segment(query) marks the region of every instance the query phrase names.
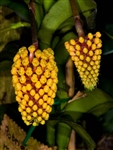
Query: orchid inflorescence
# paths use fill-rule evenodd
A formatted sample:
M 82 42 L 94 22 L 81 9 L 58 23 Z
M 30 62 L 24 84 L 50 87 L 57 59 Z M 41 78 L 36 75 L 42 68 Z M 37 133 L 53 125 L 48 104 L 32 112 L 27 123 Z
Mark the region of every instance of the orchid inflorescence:
M 102 42 L 100 38 L 101 37 L 101 33 L 99 32 L 97 32 L 93 35 L 92 33 L 88 33 L 88 35 L 84 37 L 80 37 L 77 39 L 72 39 L 68 42 L 67 40 L 65 43 L 65 47 L 69 53 L 71 57 L 72 61 L 73 60 L 79 74 L 82 82 L 85 88 L 91 90 L 97 85 L 99 72 L 101 57 L 102 52 L 101 48 L 102 46 Z
M 27 48 L 23 46 L 23 47 L 19 49 L 13 60 L 14 62 L 12 66 L 11 72 L 12 76 L 12 80 L 15 91 L 16 97 L 16 101 L 17 101 L 19 105 L 18 109 L 22 116 L 22 120 L 24 121 L 26 125 L 28 125 L 32 124 L 33 126 L 37 126 L 39 123 L 43 125 L 44 123 L 45 125 L 45 121 L 49 119 L 49 114 L 52 110 L 52 106 L 54 103 L 54 99 L 56 95 L 58 79 L 57 77 L 58 69 L 55 61 L 54 60 L 54 53 L 52 49 L 50 48 L 44 49 L 42 52 L 40 49 L 36 50 L 34 45 L 32 45 Z M 32 59 L 30 58 L 30 54 L 33 54 Z

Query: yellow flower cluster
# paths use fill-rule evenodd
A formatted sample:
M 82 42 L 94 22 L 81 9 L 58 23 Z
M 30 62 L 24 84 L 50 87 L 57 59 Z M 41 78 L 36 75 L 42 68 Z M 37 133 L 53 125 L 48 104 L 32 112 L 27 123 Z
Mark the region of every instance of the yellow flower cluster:
M 69 41 L 65 42 L 65 47 L 69 53 L 72 59 L 73 60 L 79 74 L 81 78 L 83 84 L 86 89 L 92 90 L 97 85 L 99 72 L 101 57 L 102 49 L 101 51 L 102 43 L 102 42 L 100 38 L 101 36 L 100 32 L 97 32 L 93 35 L 92 33 L 88 33 L 88 34 L 85 38 L 83 37 L 79 37 L 79 38 L 75 40 L 76 39 L 72 39 L 68 42 Z
M 40 123 L 41 124 L 45 124 L 45 121 L 49 119 L 49 114 L 52 110 L 52 107 L 51 107 L 54 103 L 54 99 L 56 95 L 58 79 L 57 75 L 58 71 L 58 69 L 56 63 L 54 59 L 54 53 L 52 49 L 50 48 L 42 50 L 44 51 L 39 50 L 39 49 L 35 51 L 35 48 L 32 44 L 28 49 L 25 47 L 20 48 L 13 60 L 14 62 L 12 66 L 11 72 L 12 76 L 12 81 L 15 91 L 16 97 L 16 101 L 17 101 L 19 105 L 18 109 L 22 116 L 23 121 L 28 125 L 33 124 L 31 125 L 36 126 Z M 35 52 L 31 63 L 29 60 L 29 57 L 31 52 Z

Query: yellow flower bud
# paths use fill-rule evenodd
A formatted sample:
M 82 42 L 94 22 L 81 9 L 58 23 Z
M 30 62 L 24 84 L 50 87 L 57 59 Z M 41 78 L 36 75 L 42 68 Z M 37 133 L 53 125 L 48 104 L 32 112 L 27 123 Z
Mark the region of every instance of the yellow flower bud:
M 33 104 L 33 100 L 29 100 L 28 104 L 30 107 L 33 106 L 34 102 Z
M 29 60 L 28 57 L 26 57 L 22 60 L 22 64 L 25 66 L 27 66 L 29 64 Z
M 26 76 L 24 75 L 22 75 L 19 80 L 21 84 L 22 83 L 25 83 L 26 81 Z
M 13 61 L 14 62 L 16 62 L 19 58 L 20 60 L 20 55 L 18 53 L 14 56 Z
M 90 50 L 88 54 L 90 55 L 88 56 L 93 56 L 93 54 L 94 54 L 92 50 Z
M 90 65 L 93 66 L 94 65 L 94 61 L 90 61 Z
M 97 48 L 96 44 L 92 44 L 91 49 L 94 50 Z
M 80 55 L 80 60 L 84 60 L 84 55 Z
M 79 60 L 78 65 L 82 66 L 84 64 L 82 63 L 84 62 L 80 61 Z
M 91 71 L 92 67 L 91 69 L 91 66 L 88 66 L 87 70 L 90 71 Z
M 81 48 L 79 44 L 76 44 L 75 47 L 75 48 L 78 52 Z
M 41 66 L 37 67 L 36 72 L 37 75 L 41 75 L 42 73 L 43 72 L 41 67 L 39 67 Z
M 54 70 L 52 70 L 51 73 L 51 78 L 56 78 L 57 76 L 57 72 Z
M 22 105 L 26 105 L 26 100 L 23 99 L 21 102 Z
M 18 96 L 16 96 L 16 100 L 17 102 L 21 102 L 21 98 Z
M 27 113 L 30 113 L 31 112 L 31 108 L 29 107 L 27 107 L 26 110 Z
M 97 44 L 100 42 L 100 39 L 96 37 L 95 39 L 94 37 L 94 43 Z
M 42 117 L 40 115 L 38 118 L 37 116 L 37 120 L 39 123 L 42 119 Z
M 37 92 L 34 96 L 34 99 L 37 100 L 39 99 L 39 94 Z
M 86 44 L 87 44 L 89 48 L 92 44 L 93 43 L 89 40 L 87 40 Z
M 31 78 L 31 81 L 34 83 L 38 81 L 37 75 L 35 74 L 33 74 Z
M 43 99 L 41 97 L 38 101 L 38 104 L 41 105 L 44 103 Z
M 37 122 L 33 122 L 32 125 L 34 126 L 38 126 L 38 123 Z
M 50 88 L 52 85 L 53 81 L 50 77 L 47 81 L 47 84 Z
M 32 53 L 35 51 L 35 47 L 36 46 L 32 45 L 28 47 L 29 52 Z
M 19 59 L 15 61 L 14 65 L 16 68 L 20 68 L 21 64 L 21 60 Z
M 33 117 L 37 117 L 37 113 L 35 112 L 33 112 L 32 115 Z
M 51 88 L 54 92 L 57 88 L 56 84 L 54 82 L 51 87 Z
M 64 45 L 67 50 L 68 50 L 70 46 L 69 42 L 65 42 Z
M 40 58 L 42 53 L 41 50 L 38 49 L 35 53 L 35 56 L 38 58 Z
M 44 112 L 43 111 L 40 107 L 37 111 L 38 115 L 40 115 Z M 38 118 L 37 117 L 37 119 L 38 119 Z
M 40 96 L 44 95 L 44 90 L 43 89 L 39 89 L 39 94 Z
M 18 71 L 19 76 L 20 75 L 24 75 L 25 71 L 23 67 L 20 67 Z
M 87 62 L 90 62 L 91 58 L 87 56 L 86 59 Z
M 54 94 L 51 95 L 51 98 L 55 98 L 56 96 L 56 91 L 52 93 Z
M 54 69 L 54 65 L 50 62 L 48 62 L 47 65 L 47 69 L 51 70 L 50 71 Z
M 101 48 L 102 47 L 102 43 L 98 43 L 97 46 L 97 48 Z
M 49 78 L 51 74 L 49 70 L 50 69 L 46 69 L 44 73 L 45 77 L 48 78 Z
M 92 60 L 96 61 L 97 60 L 97 56 L 95 54 L 92 58 Z
M 29 114 L 27 117 L 27 120 L 31 120 L 32 118 Z
M 41 67 L 44 67 L 45 68 L 47 64 L 46 60 L 42 59 L 41 59 L 40 63 Z
M 83 51 L 85 54 L 88 52 L 88 49 L 85 47 L 84 46 Z
M 20 112 L 24 111 L 23 110 L 19 105 L 18 110 Z
M 18 82 L 15 86 L 15 90 L 21 90 L 22 88 L 21 84 L 19 83 Z
M 43 125 L 45 124 L 45 120 L 43 120 L 39 123 Z
M 48 113 L 44 112 L 42 114 L 42 118 L 44 118 L 45 120 L 45 118 L 47 114 Z
M 25 94 L 23 98 L 24 100 L 28 101 L 29 99 L 29 95 L 27 94 Z
M 25 94 L 27 92 L 26 87 L 27 86 L 22 86 L 22 89 L 21 89 Z
M 32 62 L 33 66 L 37 67 L 39 64 L 39 62 L 37 58 L 33 58 Z
M 21 98 L 23 98 L 23 94 L 22 91 L 17 91 L 17 96 Z
M 32 108 L 35 112 L 38 108 L 38 107 L 35 103 L 35 106 L 34 104 Z
M 83 63 L 83 67 L 86 68 L 87 68 L 88 64 L 87 66 L 87 63 Z
M 31 67 L 27 67 L 26 74 L 27 76 L 31 76 L 33 73 L 32 68 Z
M 26 111 L 23 111 L 21 112 L 22 116 L 26 117 L 27 115 Z
M 70 45 L 69 50 L 70 53 L 75 51 L 74 46 Z
M 71 45 L 76 45 L 76 41 L 73 39 L 71 39 L 70 42 Z M 65 46 L 69 45 L 68 44 L 68 42 L 65 42 Z
M 92 33 L 88 33 L 88 35 L 87 35 L 90 40 L 94 39 L 93 38 L 93 34 Z
M 75 54 L 78 56 L 80 56 L 80 51 L 76 51 Z
M 17 75 L 17 68 L 16 67 L 12 67 L 11 72 L 12 75 Z
M 44 110 L 47 106 L 47 103 L 43 103 L 42 107 Z
M 50 89 L 48 93 L 48 96 L 51 96 L 53 94 L 53 90 Z
M 102 37 L 101 36 L 101 33 L 100 32 L 96 32 L 95 36 L 98 38 Z
M 78 41 L 81 43 L 85 42 L 84 41 L 84 38 L 83 37 L 79 37 Z
M 35 91 L 33 88 L 30 92 L 30 95 L 33 96 L 34 96 L 36 92 Z
M 46 120 L 50 119 L 49 118 L 49 114 L 46 114 L 45 119 Z
M 46 101 L 48 100 L 48 95 L 46 94 L 43 95 L 43 100 Z
M 37 81 L 35 84 L 35 86 L 38 90 L 42 85 L 40 82 L 41 81 Z
M 26 83 L 26 88 L 29 92 L 32 88 L 32 87 L 30 83 L 29 83 L 27 85 Z
M 43 84 L 45 84 L 47 80 L 45 76 L 43 74 L 40 79 L 40 82 Z

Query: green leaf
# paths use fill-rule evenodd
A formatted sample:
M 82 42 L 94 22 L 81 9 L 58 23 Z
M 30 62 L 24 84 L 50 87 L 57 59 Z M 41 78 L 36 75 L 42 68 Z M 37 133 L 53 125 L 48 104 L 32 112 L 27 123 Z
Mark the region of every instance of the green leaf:
M 113 53 L 113 31 L 112 33 L 113 28 L 113 24 L 106 24 L 105 27 L 101 28 L 102 38 L 103 47 L 102 48 L 102 55 L 106 55 L 111 54 Z
M 60 117 L 61 118 L 56 118 L 56 120 L 50 120 L 47 122 L 51 125 L 54 124 L 58 125 L 59 123 L 59 127 L 57 129 L 57 136 L 56 134 L 57 139 L 57 143 L 59 146 L 59 150 L 61 147 L 61 150 L 63 146 L 64 148 L 64 144 L 62 143 L 61 144 L 62 139 L 63 141 L 65 136 L 65 142 L 67 141 L 68 142 L 69 135 L 70 131 L 69 126 L 77 132 L 80 136 L 86 143 L 87 145 L 90 149 L 91 150 L 95 148 L 95 143 L 88 133 L 87 133 L 83 127 L 77 123 L 73 122 L 72 119 L 73 118 L 69 118 L 71 117 L 67 115 L 67 116 L 64 117 L 66 118 Z M 62 126 L 62 122 L 63 124 L 63 129 Z M 68 144 L 66 143 L 65 143 L 66 146 Z M 67 133 L 68 130 L 68 135 Z M 61 127 L 60 125 L 61 123 Z
M 73 119 L 75 121 L 79 119 L 81 117 L 82 113 L 86 113 L 95 107 L 96 109 L 96 106 L 109 102 L 109 103 L 112 102 L 113 102 L 113 98 L 108 95 L 108 94 L 101 90 L 97 88 L 92 91 L 85 91 L 87 95 L 86 97 L 76 100 L 72 102 L 67 105 L 66 106 L 62 111 L 63 114 L 67 114 L 71 115 L 71 116 Z M 106 111 L 104 112 L 103 110 L 104 114 Z
M 109 102 L 106 102 L 102 104 L 100 104 L 89 111 L 88 113 L 90 113 L 96 116 L 96 117 L 100 117 L 102 115 L 106 113 L 111 109 L 113 108 L 113 101 Z
M 11 72 L 11 68 L 12 62 L 10 61 L 4 61 L 0 63 L 0 104 L 5 104 L 15 102 L 15 95 L 13 86 L 12 85 L 12 81 L 11 74 L 10 70 Z
M 91 137 L 82 126 L 74 122 L 66 121 L 61 121 L 67 124 L 76 131 L 76 134 L 77 132 L 79 136 L 84 140 L 87 145 L 88 150 L 93 150 L 96 146 L 96 145 L 94 141 Z
M 66 20 L 72 16 L 72 13 L 70 5 L 68 0 L 60 0 L 62 1 L 57 1 L 50 9 L 49 11 L 45 16 L 42 22 L 41 28 L 40 29 L 38 33 L 38 36 L 39 38 L 42 42 L 47 44 L 50 45 L 54 32 L 57 30 L 60 25 L 61 24 Z
M 58 65 L 59 64 L 64 65 L 67 61 L 69 57 L 69 54 L 64 45 L 66 41 L 69 41 L 71 39 L 76 39 L 77 37 L 77 36 L 74 32 L 70 32 L 66 34 L 61 38 L 61 40 L 56 46 L 54 49 L 54 51 L 55 59 Z
M 18 14 L 16 15 L 18 15 L 23 19 L 27 21 L 29 21 L 30 17 L 29 14 L 29 10 L 26 3 L 24 1 L 20 0 L 15 0 L 17 1 L 13 0 L 0 0 L 0 4 L 1 6 L 5 6 L 11 9 L 16 13 Z

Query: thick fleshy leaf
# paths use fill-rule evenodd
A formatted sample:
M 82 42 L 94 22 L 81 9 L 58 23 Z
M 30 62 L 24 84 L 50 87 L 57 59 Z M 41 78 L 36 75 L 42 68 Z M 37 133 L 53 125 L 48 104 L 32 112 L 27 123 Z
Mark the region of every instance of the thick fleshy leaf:
M 38 36 L 41 41 L 49 45 L 50 45 L 52 38 L 53 34 L 57 29 L 60 25 L 61 24 L 66 20 L 72 16 L 72 13 L 70 5 L 68 0 L 61 0 L 59 1 L 58 1 L 53 5 L 49 11 L 45 16 L 42 22 L 41 28 L 40 29 L 38 33 Z
M 70 40 L 71 39 L 76 39 L 77 37 L 78 36 L 74 33 L 72 32 L 68 32 L 70 33 L 65 34 L 62 38 L 60 42 L 58 43 L 54 49 L 55 57 L 55 61 L 56 59 L 57 64 L 61 64 L 61 65 L 66 63 L 69 57 L 69 54 L 66 49 L 64 45 L 65 42 Z
M 89 111 L 88 113 L 90 113 L 96 116 L 97 117 L 99 117 L 106 113 L 111 109 L 113 108 L 113 101 L 109 102 L 106 102 L 102 104 L 100 104 Z
M 5 6 L 11 9 L 16 13 L 18 14 L 16 15 L 18 15 L 23 19 L 27 21 L 29 21 L 30 17 L 29 19 L 30 15 L 29 17 L 29 10 L 26 3 L 24 1 L 20 0 L 15 0 L 17 1 L 13 0 L 0 0 L 0 4 L 1 6 Z
M 95 107 L 96 109 L 96 106 L 101 105 L 101 104 L 109 102 L 109 103 L 112 102 L 113 102 L 113 98 L 108 95 L 108 94 L 101 90 L 97 88 L 92 91 L 85 91 L 87 95 L 87 96 L 78 100 L 76 100 L 68 104 L 62 111 L 63 114 L 68 114 L 72 116 L 74 121 L 78 120 L 81 116 L 81 113 L 86 113 Z M 103 109 L 103 113 L 106 113 L 106 108 L 104 111 Z M 76 114 L 78 111 L 78 115 L 76 117 Z M 97 110 L 100 111 L 100 110 L 101 109 Z M 75 116 L 74 114 L 75 112 Z
M 59 135 L 56 135 L 57 139 L 57 145 L 58 143 L 60 149 L 60 145 L 62 149 L 62 145 L 64 148 L 64 144 L 61 143 L 62 140 L 63 142 L 64 136 L 65 138 L 65 142 L 67 141 L 68 142 L 69 135 L 66 137 L 65 137 L 67 134 L 66 132 L 70 129 L 66 128 L 69 126 L 76 131 L 79 135 L 86 143 L 90 148 L 90 149 L 94 149 L 95 147 L 95 143 L 88 133 L 87 134 L 86 130 L 84 130 L 82 126 L 77 123 L 73 122 L 72 119 L 73 118 L 70 118 L 67 114 L 67 118 L 65 119 L 60 117 L 58 120 L 49 120 L 48 123 L 52 125 L 52 124 L 56 123 L 58 126 L 58 122 L 62 124 L 63 122 L 63 128 L 64 128 L 62 132 L 61 131 L 62 125 L 57 128 L 57 134 Z M 62 134 L 59 133 L 61 132 Z M 65 143 L 66 144 L 67 146 L 67 143 Z

